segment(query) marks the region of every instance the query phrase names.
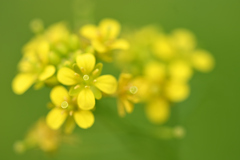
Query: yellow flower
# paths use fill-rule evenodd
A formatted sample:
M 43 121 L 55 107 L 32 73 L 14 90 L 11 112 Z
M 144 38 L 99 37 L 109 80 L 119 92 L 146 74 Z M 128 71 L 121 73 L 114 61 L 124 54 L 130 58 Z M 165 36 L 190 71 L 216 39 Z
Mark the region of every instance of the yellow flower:
M 173 31 L 171 35 L 159 35 L 159 37 L 157 41 L 153 43 L 153 54 L 160 59 L 170 63 L 170 75 L 178 79 L 185 80 L 187 80 L 191 78 L 192 74 L 192 67 L 198 70 L 203 72 L 207 72 L 212 70 L 214 66 L 214 59 L 212 55 L 208 52 L 203 50 L 200 50 L 196 49 L 196 40 L 194 35 L 190 31 L 183 29 L 178 29 L 174 31 Z
M 52 130 L 51 127 L 50 129 L 46 123 L 44 118 L 41 118 L 29 131 L 26 136 L 26 137 L 23 141 L 19 141 L 14 144 L 14 148 L 16 152 L 21 153 L 22 153 L 28 149 L 34 148 L 37 147 L 44 151 L 45 152 L 52 152 L 56 151 L 59 147 L 61 143 L 62 139 L 62 135 L 61 135 L 60 131 Z
M 196 40 L 194 34 L 189 31 L 185 29 L 177 29 L 173 31 L 171 35 L 171 42 L 175 48 L 176 48 L 180 51 L 184 51 L 186 52 L 194 50 L 196 47 Z
M 33 48 L 27 50 L 19 64 L 19 69 L 20 73 L 13 79 L 12 85 L 13 91 L 17 94 L 22 94 L 28 89 L 36 82 L 42 82 L 46 80 L 52 76 L 55 72 L 55 66 L 54 66 L 50 64 L 49 63 L 48 55 L 50 47 L 48 42 L 47 42 L 42 39 L 38 39 L 38 40 Z
M 86 129 L 92 126 L 94 122 L 94 116 L 91 111 L 82 110 L 78 107 L 77 102 L 77 98 L 75 97 L 69 96 L 69 94 L 67 90 L 62 86 L 57 86 L 52 89 L 50 96 L 51 100 L 55 107 L 49 112 L 46 118 L 46 121 L 49 127 L 53 129 L 57 129 L 61 127 L 64 122 L 66 121 L 65 126 L 65 132 L 70 133 L 72 132 L 75 127 L 75 121 L 79 127 Z
M 117 38 L 119 35 L 121 27 L 119 23 L 115 20 L 111 19 L 105 19 L 100 22 L 99 26 L 91 25 L 87 25 L 83 26 L 80 30 L 80 33 L 81 35 L 89 40 L 91 44 L 97 52 L 97 56 L 106 61 L 112 61 L 112 50 L 120 49 L 121 50 L 125 50 L 129 48 L 129 45 L 127 41 L 123 39 L 117 39 Z
M 161 35 L 153 44 L 152 50 L 154 55 L 162 60 L 168 61 L 170 60 L 176 56 L 176 52 L 174 47 L 169 37 Z
M 70 33 L 65 23 L 64 22 L 60 22 L 60 23 L 55 24 L 49 27 L 44 34 L 44 35 L 49 42 L 53 44 L 54 44 L 65 41 L 69 38 Z
M 131 30 L 130 32 L 124 34 L 123 37 L 124 38 L 130 43 L 130 48 L 127 50 L 123 50 L 118 54 L 116 54 L 115 62 L 121 69 L 134 75 L 141 75 L 145 64 L 148 63 L 152 56 L 150 52 L 152 47 L 152 44 L 156 41 L 156 37 L 157 39 L 159 34 L 156 26 L 147 26 L 142 28 L 140 30 L 134 31 Z
M 144 75 L 149 81 L 156 82 L 163 82 L 166 78 L 166 68 L 165 64 L 155 61 L 153 61 L 149 62 L 149 63 L 145 65 L 144 70 Z
M 189 96 L 190 92 L 190 90 L 189 86 L 186 82 L 170 80 L 166 83 L 164 93 L 165 95 L 170 101 L 175 102 L 180 102 L 184 100 Z
M 173 80 L 178 81 L 187 82 L 191 78 L 193 74 L 193 71 L 190 63 L 189 65 L 186 61 L 182 60 L 175 60 L 170 62 L 168 68 L 170 79 L 175 79 Z
M 95 98 L 97 99 L 101 99 L 102 95 L 101 91 L 107 94 L 113 94 L 116 90 L 117 86 L 117 82 L 115 78 L 111 75 L 107 75 L 99 76 L 101 73 L 102 68 L 102 64 L 100 63 L 95 66 L 95 61 L 96 63 L 95 57 L 91 54 L 86 53 L 88 54 L 84 54 L 77 56 L 76 61 L 77 62 L 73 69 L 72 69 L 65 67 L 61 68 L 58 72 L 57 77 L 59 81 L 63 84 L 68 86 L 72 86 L 69 91 L 70 95 L 73 95 L 77 96 L 77 102 L 79 107 L 83 110 L 90 110 L 94 108 L 95 104 Z
M 39 89 L 45 84 L 49 86 L 58 85 L 53 76 L 56 71 L 56 67 L 57 68 L 61 67 L 65 61 L 75 61 L 75 56 L 78 50 L 79 53 L 79 38 L 75 35 L 69 33 L 68 29 L 64 23 L 59 23 L 49 27 L 47 30 L 40 33 L 24 46 L 23 51 L 23 57 L 19 64 L 19 69 L 20 73 L 14 78 L 12 85 L 13 91 L 17 94 L 22 94 L 35 83 L 35 89 Z M 40 21 L 35 21 L 31 25 L 33 29 L 37 32 L 43 29 L 43 27 Z
M 193 52 L 191 56 L 191 59 L 193 67 L 198 70 L 203 72 L 207 72 L 211 71 L 214 67 L 214 62 L 215 64 L 213 56 L 208 52 L 203 50 L 197 50 Z
M 157 124 L 161 124 L 167 121 L 170 115 L 170 107 L 168 102 L 164 99 L 160 97 L 157 99 L 152 100 L 150 103 L 149 102 L 145 108 L 146 112 L 146 114 L 149 120 L 153 123 Z
M 118 112 L 121 117 L 125 116 L 125 110 L 127 113 L 131 113 L 133 111 L 134 107 L 134 103 L 138 103 L 140 101 L 141 95 L 144 89 L 144 85 L 142 85 L 142 81 L 143 82 L 141 78 L 133 78 L 131 74 L 126 73 L 122 73 L 120 76 L 118 86 L 117 97 L 118 95 Z

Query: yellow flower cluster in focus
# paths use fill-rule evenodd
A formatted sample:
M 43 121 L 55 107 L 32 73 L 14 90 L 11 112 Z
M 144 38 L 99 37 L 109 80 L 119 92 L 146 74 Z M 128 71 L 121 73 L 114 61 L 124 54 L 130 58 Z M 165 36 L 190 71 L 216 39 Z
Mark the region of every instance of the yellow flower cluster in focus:
M 188 98 L 190 91 L 189 81 L 192 77 L 195 70 L 202 72 L 210 72 L 214 67 L 214 58 L 209 52 L 198 48 L 195 36 L 190 31 L 183 29 L 178 29 L 169 34 L 164 33 L 154 26 L 148 26 L 138 30 L 132 30 L 121 33 L 121 27 L 120 23 L 112 19 L 104 19 L 97 25 L 88 24 L 81 27 L 76 33 L 69 30 L 68 26 L 62 22 L 49 27 L 45 29 L 42 22 L 38 20 L 31 23 L 31 28 L 36 35 L 23 48 L 22 53 L 22 57 L 18 65 L 18 73 L 12 81 L 12 88 L 14 92 L 19 95 L 24 94 L 32 85 L 36 90 L 45 87 L 51 87 L 50 97 L 51 101 L 48 105 L 51 109 L 44 120 L 39 121 L 36 127 L 30 131 L 26 138 L 26 142 L 16 144 L 16 149 L 20 152 L 28 146 L 37 146 L 46 151 L 54 151 L 60 144 L 59 132 L 60 128 L 66 134 L 71 134 L 76 126 L 85 129 L 90 128 L 95 122 L 94 110 L 98 107 L 96 102 L 107 96 L 116 98 L 117 104 L 112 107 L 117 107 L 119 116 L 123 117 L 128 113 L 133 112 L 135 103 L 144 103 L 146 115 L 151 122 L 158 124 L 162 124 L 169 119 L 171 111 L 171 105 L 182 101 Z M 106 63 L 110 63 L 113 68 L 117 66 L 116 73 L 120 73 L 117 78 L 110 74 L 100 75 L 104 69 Z

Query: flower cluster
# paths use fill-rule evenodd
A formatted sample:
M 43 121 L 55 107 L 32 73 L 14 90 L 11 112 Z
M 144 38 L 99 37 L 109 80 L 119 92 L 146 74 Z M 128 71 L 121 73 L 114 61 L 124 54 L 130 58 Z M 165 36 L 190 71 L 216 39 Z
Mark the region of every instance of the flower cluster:
M 162 31 L 160 31 L 154 26 L 150 26 L 137 30 L 131 30 L 125 33 L 120 37 L 121 26 L 116 20 L 110 19 L 105 19 L 100 22 L 98 26 L 89 24 L 81 27 L 76 33 L 71 32 L 65 23 L 59 23 L 45 29 L 40 21 L 34 21 L 31 25 L 32 29 L 37 35 L 23 47 L 23 56 L 19 63 L 19 72 L 13 80 L 12 85 L 13 91 L 17 94 L 23 94 L 33 85 L 35 89 L 39 89 L 45 86 L 51 88 L 50 96 L 51 102 L 48 104 L 51 109 L 44 122 L 39 123 L 40 127 L 48 133 L 55 135 L 61 127 L 66 134 L 72 133 L 76 125 L 84 129 L 91 127 L 95 120 L 93 112 L 96 107 L 96 100 L 100 100 L 105 96 L 110 96 L 116 98 L 119 115 L 123 117 L 134 110 L 134 104 L 143 102 L 146 106 L 146 115 L 152 123 L 163 124 L 170 116 L 170 106 L 174 103 L 183 101 L 189 96 L 190 88 L 188 83 L 193 75 L 194 70 L 205 72 L 211 71 L 214 66 L 214 60 L 210 53 L 197 47 L 195 36 L 189 31 L 182 29 L 175 30 L 170 34 L 166 34 Z M 104 64 L 110 62 L 118 66 L 121 73 L 118 78 L 111 75 L 101 75 Z M 59 143 L 49 144 L 41 143 L 49 140 L 36 137 L 33 142 L 45 150 L 54 150 Z M 46 129 L 45 124 L 50 128 Z M 32 133 L 29 137 L 32 139 Z
M 146 114 L 151 122 L 159 124 L 166 122 L 170 115 L 170 106 L 174 103 L 180 102 L 186 99 L 190 93 L 190 87 L 188 83 L 192 76 L 195 70 L 203 72 L 208 72 L 212 70 L 214 66 L 214 59 L 209 52 L 198 48 L 195 36 L 190 31 L 183 29 L 174 30 L 171 34 L 167 34 L 162 31 L 159 31 L 156 26 L 148 26 L 139 30 L 130 32 L 125 34 L 125 37 L 131 45 L 129 50 L 123 51 L 119 54 L 118 54 L 115 62 L 120 69 L 132 75 L 130 81 L 130 76 L 126 75 L 120 76 L 119 85 L 119 91 L 120 103 L 118 104 L 119 108 L 119 114 L 124 116 L 123 107 L 129 114 L 133 109 L 133 103 L 140 102 L 145 103 Z M 130 101 L 126 101 L 121 97 L 125 97 L 129 94 L 134 95 L 139 101 L 130 97 L 126 98 Z M 122 94 L 122 89 L 129 90 L 124 96 Z M 131 90 L 136 90 L 138 87 L 138 93 L 132 93 Z

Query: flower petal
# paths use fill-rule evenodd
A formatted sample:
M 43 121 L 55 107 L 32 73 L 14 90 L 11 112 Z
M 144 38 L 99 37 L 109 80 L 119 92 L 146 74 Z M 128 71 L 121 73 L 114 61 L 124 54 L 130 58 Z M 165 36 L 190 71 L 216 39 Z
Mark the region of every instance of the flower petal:
M 79 108 L 81 108 L 83 110 L 90 110 L 94 108 L 95 104 L 95 98 L 93 93 L 89 88 L 85 88 L 79 93 L 78 98 L 78 102 Z
M 105 93 L 109 94 L 113 94 L 116 91 L 117 87 L 117 82 L 116 78 L 111 75 L 105 75 L 101 76 L 96 79 L 95 86 Z
M 107 50 L 107 48 L 104 44 L 97 40 L 93 40 L 92 43 L 92 45 L 97 52 L 101 53 L 105 53 Z
M 66 67 L 62 68 L 58 71 L 57 78 L 59 82 L 65 85 L 74 85 L 78 83 L 78 77 L 76 76 L 74 71 Z
M 118 108 L 118 113 L 120 117 L 124 117 L 126 115 L 124 106 L 122 102 L 120 101 L 122 100 L 118 100 L 117 106 Z
M 49 127 L 53 129 L 57 129 L 63 124 L 66 119 L 68 115 L 66 111 L 65 113 L 64 110 L 59 108 L 55 108 L 51 110 L 48 114 L 46 118 L 46 121 Z
M 163 123 L 169 118 L 170 112 L 169 104 L 163 99 L 158 99 L 160 100 L 156 100 L 147 105 L 146 110 L 147 117 L 148 117 L 150 121 L 157 124 L 161 124 Z
M 128 42 L 126 40 L 122 39 L 117 39 L 119 40 L 114 41 L 112 45 L 111 46 L 112 49 L 119 49 L 126 50 L 130 48 L 128 47 L 130 47 Z
M 105 19 L 101 21 L 99 25 L 99 29 L 101 34 L 102 34 L 102 36 L 108 39 L 115 39 L 119 34 L 121 27 L 119 23 L 120 22 L 115 21 L 117 20 L 109 19 Z
M 77 64 L 78 66 L 84 74 L 89 74 L 94 68 L 96 61 L 95 57 L 93 57 L 95 56 L 89 53 L 85 54 L 83 54 L 78 56 L 76 62 L 77 60 Z
M 21 73 L 19 74 L 13 79 L 12 84 L 12 88 L 14 92 L 14 93 L 19 95 L 24 93 L 26 90 L 30 88 L 32 84 L 36 81 L 36 75 L 31 74 L 27 73 Z
M 42 81 L 43 81 L 49 78 L 54 74 L 56 70 L 54 66 L 52 65 L 48 65 L 48 67 L 47 65 L 39 76 L 39 80 Z
M 69 100 L 70 96 L 69 98 L 68 91 L 62 86 L 58 86 L 54 87 L 51 91 L 50 96 L 50 98 L 54 105 L 60 107 L 63 101 L 65 101 Z
M 97 38 L 97 27 L 94 25 L 87 25 L 83 26 L 80 30 L 80 34 L 86 38 L 91 39 L 91 40 Z
M 48 61 L 48 55 L 50 50 L 50 46 L 48 42 L 46 40 L 42 40 L 38 42 L 37 51 L 38 56 L 40 60 L 44 63 L 47 63 Z
M 133 103 L 132 103 L 126 99 L 122 100 L 122 102 L 124 106 L 124 108 L 125 108 L 127 113 L 132 113 L 132 112 L 134 108 L 134 107 Z
M 84 128 L 82 129 L 86 129 L 92 126 L 94 122 L 94 114 L 93 116 L 92 112 L 88 111 L 85 111 L 81 110 L 73 113 L 75 114 L 73 115 L 75 120 L 79 127 Z

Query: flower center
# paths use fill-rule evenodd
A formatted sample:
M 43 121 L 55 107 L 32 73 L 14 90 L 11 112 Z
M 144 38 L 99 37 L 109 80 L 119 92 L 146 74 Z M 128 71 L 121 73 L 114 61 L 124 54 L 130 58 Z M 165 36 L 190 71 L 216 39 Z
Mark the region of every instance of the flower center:
M 129 93 L 136 94 L 138 90 L 139 89 L 135 86 L 131 86 L 129 90 L 131 92 Z
M 88 75 L 84 75 L 83 77 L 83 81 L 84 79 L 85 81 L 89 80 L 89 76 Z
M 61 103 L 61 107 L 64 109 L 68 107 L 68 102 L 66 101 L 64 101 Z

